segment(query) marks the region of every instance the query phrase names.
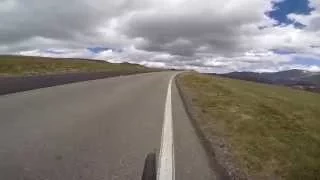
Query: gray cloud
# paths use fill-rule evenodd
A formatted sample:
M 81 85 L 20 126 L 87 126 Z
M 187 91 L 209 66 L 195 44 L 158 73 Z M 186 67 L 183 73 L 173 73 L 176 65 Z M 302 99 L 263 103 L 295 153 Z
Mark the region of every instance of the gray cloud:
M 101 39 L 102 34 L 96 30 L 111 18 L 114 16 L 118 16 L 130 9 L 139 6 L 129 0 L 122 0 L 116 2 L 99 0 L 94 1 L 84 0 L 57 0 L 53 1 L 43 0 L 30 0 L 26 1 L 22 0 L 7 0 L 0 2 L 0 6 L 3 5 L 4 7 L 0 9 L 0 43 L 8 45 L 14 45 L 33 38 L 40 37 L 48 39 L 65 41 L 67 46 L 75 41 L 79 44 L 83 43 L 87 43 L 88 39 Z
M 157 13 L 153 14 L 142 14 L 134 16 L 124 25 L 123 29 L 124 33 L 131 37 L 144 37 L 148 42 L 139 47 L 146 50 L 157 51 L 163 51 L 175 54 L 189 56 L 196 52 L 201 46 L 205 46 L 209 47 L 211 51 L 215 51 L 221 53 L 234 51 L 238 48 L 241 34 L 241 22 L 236 19 L 225 19 L 228 17 L 215 17 L 214 14 L 210 15 L 205 13 L 193 14 L 189 15 L 189 14 L 184 15 L 184 13 L 178 14 L 160 14 Z
M 50 56 L 45 50 L 51 48 L 59 48 L 71 50 L 65 56 L 90 57 L 86 51 L 86 47 L 97 46 L 103 46 L 126 50 L 120 53 L 109 52 L 96 55 L 91 58 L 117 58 L 123 60 L 145 64 L 159 66 L 174 67 L 220 71 L 245 69 L 276 66 L 284 61 L 289 62 L 293 58 L 287 54 L 282 56 L 272 53 L 271 49 L 292 49 L 297 52 L 320 57 L 319 48 L 305 48 L 307 47 L 319 45 L 320 33 L 317 22 L 320 16 L 317 3 L 312 3 L 317 10 L 310 15 L 302 16 L 292 14 L 288 17 L 307 25 L 306 29 L 302 30 L 295 29 L 293 26 L 273 27 L 274 21 L 266 16 L 264 12 L 272 10 L 272 2 L 280 0 L 226 0 L 220 1 L 198 0 L 119 0 L 115 1 L 103 0 L 18 0 L 0 0 L 0 53 L 32 54 Z M 262 25 L 265 29 L 259 29 Z

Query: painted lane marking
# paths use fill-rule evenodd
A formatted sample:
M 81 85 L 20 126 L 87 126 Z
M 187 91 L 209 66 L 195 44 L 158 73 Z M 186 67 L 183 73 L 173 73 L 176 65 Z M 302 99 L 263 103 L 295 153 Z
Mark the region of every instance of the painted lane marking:
M 157 180 L 173 180 L 175 179 L 174 152 L 173 131 L 172 114 L 172 107 L 171 92 L 172 82 L 175 76 L 174 74 L 169 81 L 165 105 L 164 118 L 163 126 L 162 130 L 161 145 L 159 160 L 159 164 L 157 174 Z

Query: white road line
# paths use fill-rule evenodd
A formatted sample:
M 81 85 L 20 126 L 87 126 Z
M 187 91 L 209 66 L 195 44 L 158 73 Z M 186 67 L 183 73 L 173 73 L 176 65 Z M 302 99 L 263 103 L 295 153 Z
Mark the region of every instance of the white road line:
M 175 172 L 174 151 L 173 133 L 172 112 L 172 108 L 171 91 L 172 83 L 174 76 L 176 75 L 172 76 L 169 82 L 165 106 L 164 117 L 164 121 L 162 130 L 161 145 L 159 160 L 159 164 L 157 174 L 157 180 L 174 180 L 175 178 Z

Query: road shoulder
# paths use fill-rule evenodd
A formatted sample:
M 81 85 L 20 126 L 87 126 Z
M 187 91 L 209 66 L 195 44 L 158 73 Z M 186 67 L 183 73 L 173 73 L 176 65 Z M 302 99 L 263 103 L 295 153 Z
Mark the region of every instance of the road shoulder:
M 235 161 L 235 159 L 232 155 L 230 150 L 230 146 L 228 145 L 226 141 L 223 137 L 219 136 L 212 137 L 207 131 L 206 127 L 202 126 L 199 122 L 204 117 L 200 117 L 199 113 L 202 109 L 194 109 L 197 107 L 192 106 L 192 92 L 189 91 L 182 85 L 181 78 L 188 73 L 182 73 L 177 75 L 175 79 L 177 89 L 179 93 L 186 111 L 198 137 L 206 152 L 210 160 L 210 164 L 212 167 L 218 174 L 220 179 L 248 179 L 247 175 L 243 172 L 241 170 Z

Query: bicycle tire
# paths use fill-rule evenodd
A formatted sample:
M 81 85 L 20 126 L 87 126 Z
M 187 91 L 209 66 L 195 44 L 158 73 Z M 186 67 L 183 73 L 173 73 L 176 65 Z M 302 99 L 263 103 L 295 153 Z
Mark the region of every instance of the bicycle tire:
M 146 158 L 145 161 L 144 167 L 143 171 L 142 180 L 156 180 L 157 172 L 156 165 L 157 167 L 156 162 L 156 154 L 154 153 L 149 153 Z

